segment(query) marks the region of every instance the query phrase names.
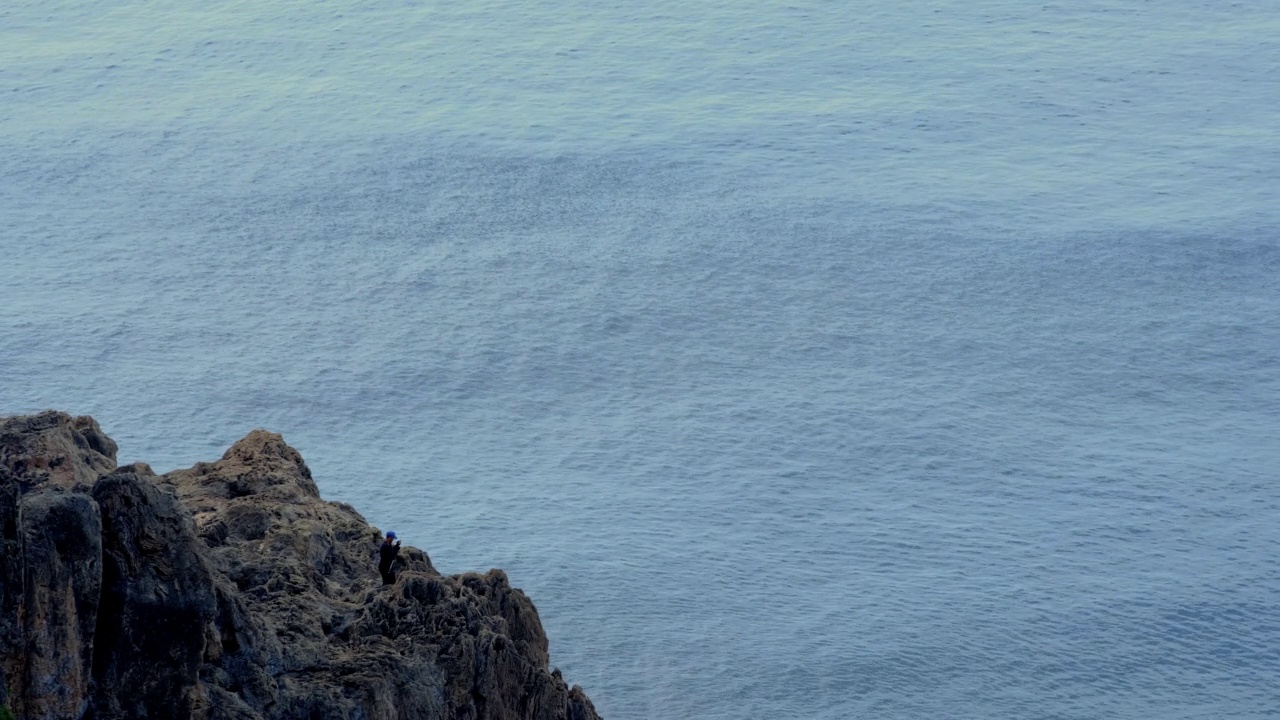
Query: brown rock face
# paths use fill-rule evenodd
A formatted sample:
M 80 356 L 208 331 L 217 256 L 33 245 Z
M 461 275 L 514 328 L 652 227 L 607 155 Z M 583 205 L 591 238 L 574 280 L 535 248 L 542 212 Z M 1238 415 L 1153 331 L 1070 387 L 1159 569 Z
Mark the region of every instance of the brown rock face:
M 102 552 L 99 517 L 92 500 L 84 495 L 45 490 L 24 498 L 21 517 L 24 564 L 21 635 L 26 652 L 12 679 L 24 694 L 27 718 L 81 717 L 89 703 L 91 655 L 101 593 Z
M 50 412 L 0 422 L 0 692 L 18 718 L 193 718 L 201 720 L 346 720 L 471 719 L 590 720 L 599 717 L 583 692 L 548 670 L 547 640 L 533 604 L 498 571 L 441 577 L 424 551 L 404 546 L 396 584 L 383 587 L 376 571 L 376 547 L 382 535 L 348 505 L 323 501 L 302 457 L 277 434 L 256 430 L 230 448 L 219 461 L 157 477 L 144 465 L 115 469 L 115 446 L 91 419 Z
M 101 472 L 115 468 L 116 445 L 105 436 L 92 418 L 47 412 L 32 416 L 0 420 L 0 584 L 0 695 L 19 718 L 80 718 L 90 707 L 92 646 L 101 594 L 101 522 L 96 503 L 84 493 L 69 489 L 87 490 Z
M 47 411 L 37 415 L 0 419 L 0 465 L 11 472 L 13 478 L 28 487 L 43 485 L 68 487 L 91 485 L 101 473 L 115 469 L 117 445 L 103 433 L 95 420 L 89 416 L 73 417 L 54 411 Z

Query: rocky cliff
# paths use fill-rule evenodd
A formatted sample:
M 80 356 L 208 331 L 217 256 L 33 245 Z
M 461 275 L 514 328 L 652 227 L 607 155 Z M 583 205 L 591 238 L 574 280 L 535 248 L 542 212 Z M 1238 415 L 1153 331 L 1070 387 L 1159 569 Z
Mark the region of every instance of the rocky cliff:
M 50 412 L 0 420 L 0 703 L 21 720 L 83 719 L 312 720 L 504 719 L 589 720 L 598 717 L 588 697 L 548 667 L 548 642 L 533 604 L 500 570 L 442 577 L 425 552 L 405 546 L 395 584 L 382 587 L 376 570 L 376 547 L 382 535 L 348 505 L 323 500 L 302 457 L 277 434 L 256 430 L 230 448 L 220 460 L 157 477 L 146 464 L 116 467 L 116 446 L 91 418 Z

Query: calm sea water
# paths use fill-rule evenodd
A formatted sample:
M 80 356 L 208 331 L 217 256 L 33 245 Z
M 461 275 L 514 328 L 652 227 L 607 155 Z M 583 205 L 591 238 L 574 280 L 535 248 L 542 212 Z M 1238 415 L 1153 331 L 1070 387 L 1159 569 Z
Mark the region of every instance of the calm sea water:
M 1168 0 L 1164 2 L 647 2 L 110 2 L 6 0 L 0 21 L 0 413 L 56 408 L 94 415 L 121 445 L 121 461 L 148 460 L 159 472 L 213 458 L 255 426 L 279 431 L 306 456 L 323 491 L 427 550 L 445 572 L 503 567 L 535 599 L 552 640 L 552 660 L 611 718 L 1259 718 L 1280 714 L 1280 40 L 1280 5 Z

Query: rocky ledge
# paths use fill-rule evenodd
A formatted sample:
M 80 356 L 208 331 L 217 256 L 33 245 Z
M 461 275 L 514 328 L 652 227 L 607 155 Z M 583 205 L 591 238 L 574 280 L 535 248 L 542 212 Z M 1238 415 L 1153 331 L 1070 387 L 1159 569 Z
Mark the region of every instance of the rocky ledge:
M 438 574 L 425 552 L 405 546 L 396 583 L 382 587 L 376 569 L 376 547 L 382 535 L 348 505 L 322 500 L 304 459 L 277 434 L 256 430 L 231 447 L 220 460 L 157 477 L 145 463 L 116 467 L 116 446 L 92 418 L 49 412 L 0 420 L 0 703 L 21 720 L 74 719 L 325 720 L 491 719 L 590 720 L 599 717 L 581 688 L 567 686 L 558 670 L 548 670 L 548 641 L 532 602 L 499 570 L 450 576 Z

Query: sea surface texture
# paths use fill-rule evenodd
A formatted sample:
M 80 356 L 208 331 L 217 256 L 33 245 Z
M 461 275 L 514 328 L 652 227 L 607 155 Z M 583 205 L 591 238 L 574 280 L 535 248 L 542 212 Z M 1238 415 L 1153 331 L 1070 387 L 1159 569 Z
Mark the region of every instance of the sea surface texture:
M 56 408 L 96 417 L 121 446 L 121 462 L 148 460 L 159 472 L 212 459 L 255 426 L 280 432 L 305 455 L 326 498 L 347 501 L 452 572 L 502 567 L 535 600 L 552 641 L 552 660 L 612 720 L 1277 718 L 1280 701 L 1280 3 L 1195 0 L 727 2 L 261 0 L 257 2 L 4 0 L 0 11 L 0 413 Z

